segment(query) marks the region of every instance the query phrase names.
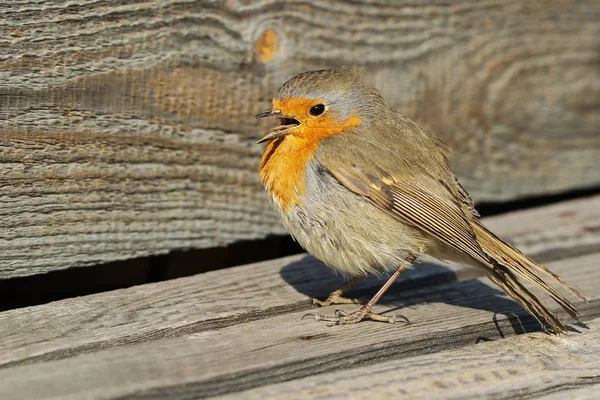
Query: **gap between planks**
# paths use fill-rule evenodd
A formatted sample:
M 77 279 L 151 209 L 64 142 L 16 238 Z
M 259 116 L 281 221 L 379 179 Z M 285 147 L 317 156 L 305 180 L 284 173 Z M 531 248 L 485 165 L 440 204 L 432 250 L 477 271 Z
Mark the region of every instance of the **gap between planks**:
M 231 326 L 216 330 L 209 330 L 172 338 L 118 347 L 58 360 L 0 369 L 0 398 L 62 398 L 116 399 L 123 398 L 166 398 L 174 399 L 203 398 L 242 391 L 272 383 L 284 382 L 324 373 L 437 352 L 532 331 L 538 329 L 537 324 L 515 303 L 507 299 L 485 278 L 460 282 L 450 282 L 392 293 L 378 310 L 401 311 L 414 323 L 407 327 L 377 323 L 363 323 L 351 326 L 330 326 L 316 321 L 299 320 L 305 311 L 295 312 Z M 548 265 L 591 299 L 590 305 L 581 304 L 585 320 L 598 316 L 600 307 L 600 252 Z M 333 312 L 332 306 L 322 312 Z M 347 310 L 354 307 L 338 307 Z

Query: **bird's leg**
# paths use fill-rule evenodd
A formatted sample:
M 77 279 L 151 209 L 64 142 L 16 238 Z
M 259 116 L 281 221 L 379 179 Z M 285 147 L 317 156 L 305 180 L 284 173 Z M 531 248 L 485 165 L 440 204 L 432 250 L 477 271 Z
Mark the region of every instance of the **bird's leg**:
M 417 257 L 418 256 L 410 256 L 390 277 L 370 301 L 355 312 L 349 313 L 339 310 L 335 310 L 335 316 L 326 316 L 318 314 L 307 314 L 302 318 L 311 317 L 319 321 L 333 322 L 337 325 L 352 324 L 359 322 L 365 319 L 395 324 L 397 322 L 397 318 L 401 318 L 407 324 L 411 323 L 406 317 L 401 315 L 395 316 L 385 316 L 378 314 L 372 312 L 372 309 L 382 296 L 399 276 L 404 272 Z
M 315 298 L 312 299 L 312 304 L 322 307 L 328 306 L 334 304 L 361 304 L 360 299 L 348 298 L 342 297 L 342 294 L 358 283 L 365 278 L 362 276 L 356 276 L 337 289 L 330 293 L 327 299 L 324 301 L 319 300 Z

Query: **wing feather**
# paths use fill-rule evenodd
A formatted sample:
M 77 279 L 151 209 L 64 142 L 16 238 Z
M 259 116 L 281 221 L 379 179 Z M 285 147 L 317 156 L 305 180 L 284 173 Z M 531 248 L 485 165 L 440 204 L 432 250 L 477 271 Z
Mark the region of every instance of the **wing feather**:
M 406 179 L 398 179 L 387 173 L 382 173 L 380 178 L 362 171 L 359 167 L 344 168 L 334 165 L 326 166 L 336 179 L 350 190 L 369 199 L 380 208 L 403 221 L 419 228 L 443 242 L 485 264 L 490 262 L 488 257 L 478 244 L 475 234 L 460 204 L 437 195 L 441 186 L 432 187 L 436 182 L 426 176 L 420 176 L 418 180 L 413 177 Z

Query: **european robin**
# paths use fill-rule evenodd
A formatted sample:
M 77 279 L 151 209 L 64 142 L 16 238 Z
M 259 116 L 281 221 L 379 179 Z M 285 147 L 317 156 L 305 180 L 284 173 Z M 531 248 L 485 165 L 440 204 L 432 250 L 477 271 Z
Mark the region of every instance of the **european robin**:
M 489 278 L 536 318 L 542 326 L 557 333 L 566 331 L 565 325 L 521 281 L 526 280 L 546 293 L 575 319 L 580 315 L 576 307 L 551 284 L 560 285 L 582 301 L 586 299 L 556 275 L 492 233 L 478 219 L 479 215 L 471 199 L 449 167 L 445 146 L 429 132 L 388 106 L 377 90 L 366 82 L 361 69 L 350 67 L 313 71 L 300 74 L 287 81 L 274 96 L 271 110 L 257 114 L 255 118 L 276 117 L 281 123 L 257 143 L 267 142 L 260 166 L 260 177 L 292 236 L 310 253 L 334 269 L 351 278 L 345 285 L 332 292 L 325 301 L 313 300 L 314 304 L 323 306 L 357 301 L 342 297 L 343 292 L 369 274 L 394 272 L 376 295 L 356 312 L 348 313 L 337 311 L 334 316 L 308 314 L 316 319 L 350 325 L 365 319 L 395 323 L 397 318 L 373 313 L 372 308 L 393 282 L 422 254 L 426 253 L 438 259 L 462 262 L 483 270 Z

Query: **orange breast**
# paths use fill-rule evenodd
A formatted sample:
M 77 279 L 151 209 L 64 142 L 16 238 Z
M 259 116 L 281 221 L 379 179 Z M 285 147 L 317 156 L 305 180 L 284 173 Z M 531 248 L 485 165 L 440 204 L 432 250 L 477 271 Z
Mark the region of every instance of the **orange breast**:
M 305 189 L 304 172 L 307 164 L 311 159 L 319 143 L 315 141 L 307 141 L 294 136 L 288 135 L 272 141 L 268 143 L 262 158 L 260 168 L 261 178 L 266 188 L 283 209 L 288 211 L 293 207 L 299 205 L 298 199 L 304 193 Z
M 269 142 L 267 145 L 260 164 L 260 175 L 265 186 L 273 197 L 285 211 L 289 211 L 295 206 L 300 206 L 299 200 L 304 193 L 306 187 L 304 174 L 308 162 L 312 159 L 319 144 L 322 139 L 329 136 L 339 134 L 352 127 L 359 125 L 363 121 L 352 115 L 348 120 L 342 123 L 336 123 L 328 118 L 314 119 L 304 123 L 287 135 Z

